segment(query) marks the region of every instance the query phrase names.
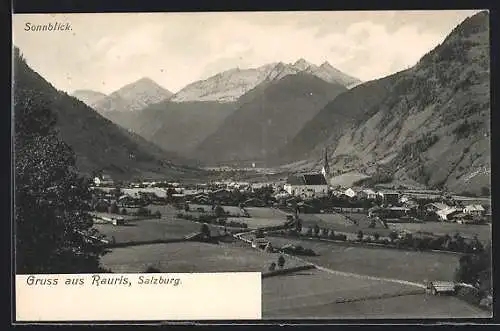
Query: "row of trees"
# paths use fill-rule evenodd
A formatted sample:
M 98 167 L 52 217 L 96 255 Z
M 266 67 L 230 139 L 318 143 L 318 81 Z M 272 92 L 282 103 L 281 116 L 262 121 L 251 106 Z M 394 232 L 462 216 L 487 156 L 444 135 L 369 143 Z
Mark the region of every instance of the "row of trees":
M 243 229 L 249 228 L 247 224 L 243 222 L 238 222 L 233 220 L 229 221 L 223 218 L 219 218 L 214 215 L 208 214 L 202 214 L 197 216 L 195 215 L 183 213 L 178 213 L 176 216 L 179 218 L 197 222 L 201 222 L 205 223 L 231 227 L 240 228 L 245 228 Z

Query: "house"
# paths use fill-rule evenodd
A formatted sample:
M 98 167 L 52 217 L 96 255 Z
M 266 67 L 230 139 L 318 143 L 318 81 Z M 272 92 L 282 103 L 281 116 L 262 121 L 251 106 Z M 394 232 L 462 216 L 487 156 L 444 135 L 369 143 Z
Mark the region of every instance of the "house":
M 451 207 L 447 207 L 449 208 L 438 210 L 436 213 L 442 221 L 447 221 L 452 220 L 453 216 L 461 212 L 455 208 Z
M 328 186 L 327 182 L 325 178 L 322 174 L 316 173 L 312 173 L 310 174 L 303 174 L 293 175 L 288 177 L 287 182 L 284 186 L 285 191 L 287 191 L 290 195 L 306 197 L 323 197 L 328 195 Z
M 426 290 L 427 292 L 433 294 L 431 295 L 448 294 L 454 294 L 456 290 L 456 286 L 454 282 L 444 281 L 431 281 L 426 284 Z
M 419 204 L 415 201 L 411 199 L 407 200 L 407 201 L 403 203 L 403 206 L 410 209 L 414 209 L 414 210 L 418 208 L 419 206 Z
M 359 193 L 360 197 L 371 200 L 375 200 L 377 197 L 377 193 L 374 191 L 370 189 L 364 189 Z
M 486 211 L 484 207 L 481 205 L 468 205 L 463 208 L 463 213 L 475 216 L 482 216 L 484 215 Z
M 114 185 L 114 181 L 112 180 L 111 176 L 107 175 L 108 174 L 104 174 L 100 176 L 96 176 L 94 179 L 94 182 L 96 186 L 110 186 Z
M 382 201 L 386 204 L 397 204 L 399 200 L 399 193 L 394 191 L 380 191 L 379 193 L 378 191 L 378 196 L 381 197 Z
M 433 202 L 435 203 L 430 203 L 425 206 L 426 210 L 430 212 L 437 212 L 440 210 L 444 210 L 450 208 L 452 208 L 451 207 L 443 203 L 437 202 Z
M 345 195 L 351 198 L 357 197 L 360 193 L 361 191 L 357 189 L 349 188 L 342 193 Z

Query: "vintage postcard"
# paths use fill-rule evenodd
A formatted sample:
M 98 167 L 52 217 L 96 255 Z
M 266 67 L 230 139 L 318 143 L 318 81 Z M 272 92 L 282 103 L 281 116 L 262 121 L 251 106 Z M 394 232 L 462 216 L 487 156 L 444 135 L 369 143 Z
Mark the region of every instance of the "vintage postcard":
M 13 14 L 13 136 L 15 172 L 15 228 L 16 322 L 223 320 L 459 319 L 492 317 L 492 276 L 490 104 L 490 44 L 489 11 L 479 10 L 139 13 Z

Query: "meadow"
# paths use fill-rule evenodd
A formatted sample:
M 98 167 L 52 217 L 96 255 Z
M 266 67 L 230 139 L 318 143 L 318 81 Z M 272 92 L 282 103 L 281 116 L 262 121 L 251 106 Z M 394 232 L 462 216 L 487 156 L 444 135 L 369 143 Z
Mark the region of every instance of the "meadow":
M 101 264 L 106 268 L 110 268 L 113 272 L 122 273 L 135 273 L 144 272 L 148 266 L 153 266 L 163 272 L 174 272 L 178 273 L 185 272 L 266 272 L 272 262 L 277 262 L 279 255 L 264 252 L 239 245 L 227 244 L 213 244 L 197 242 L 180 242 L 176 243 L 145 245 L 121 248 L 115 248 L 109 253 L 102 257 Z M 306 265 L 307 263 L 289 257 L 285 264 L 285 268 Z
M 488 314 L 453 297 L 445 297 L 433 296 L 424 294 L 422 289 L 412 286 L 399 284 L 383 281 L 358 279 L 329 273 L 318 270 L 309 270 L 280 276 L 263 279 L 262 287 L 263 297 L 263 319 L 305 319 L 310 318 L 319 319 L 323 318 L 340 319 L 389 318 L 399 318 L 403 319 L 414 318 L 440 318 L 489 317 Z
M 486 242 L 490 240 L 492 235 L 491 229 L 491 225 L 463 224 L 443 222 L 405 223 L 388 223 L 388 229 L 384 228 L 378 221 L 374 228 L 369 228 L 370 220 L 366 214 L 356 213 L 341 214 L 339 213 L 332 214 L 301 214 L 300 217 L 303 221 L 304 231 L 309 227 L 313 227 L 317 224 L 321 228 L 327 228 L 338 232 L 355 233 L 361 230 L 366 235 L 373 235 L 377 233 L 383 238 L 387 238 L 392 231 L 398 231 L 406 230 L 412 232 L 429 232 L 438 235 L 443 235 L 448 234 L 451 236 L 459 232 L 463 237 L 471 238 L 476 235 L 481 241 Z M 347 217 L 358 221 L 357 225 L 350 221 Z
M 117 243 L 132 242 L 159 240 L 180 239 L 192 233 L 200 231 L 201 225 L 198 223 L 186 220 L 168 219 L 146 219 L 134 222 L 129 222 L 125 225 L 118 226 L 114 226 L 111 224 L 95 224 L 94 227 L 102 234 L 111 239 L 113 236 Z M 217 234 L 216 229 L 212 227 L 212 234 Z
M 269 237 L 268 239 L 274 247 L 281 247 L 287 244 L 299 245 L 313 250 L 319 256 L 301 257 L 306 261 L 335 270 L 363 275 L 387 278 L 391 278 L 421 283 L 427 280 L 452 280 L 460 255 L 448 253 L 407 251 L 377 247 L 356 247 L 326 242 L 296 239 L 291 238 Z

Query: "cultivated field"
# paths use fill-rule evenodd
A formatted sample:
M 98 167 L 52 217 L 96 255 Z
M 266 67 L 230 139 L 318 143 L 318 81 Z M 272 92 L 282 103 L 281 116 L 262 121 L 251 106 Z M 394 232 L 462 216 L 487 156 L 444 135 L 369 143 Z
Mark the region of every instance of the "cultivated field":
M 237 272 L 249 271 L 262 272 L 266 271 L 271 263 L 277 261 L 279 254 L 271 254 L 245 247 L 229 244 L 213 244 L 194 242 L 181 242 L 177 243 L 146 245 L 121 248 L 115 248 L 101 259 L 103 266 L 117 273 L 136 273 L 143 272 L 149 266 L 153 266 L 164 272 Z M 284 267 L 292 267 L 308 264 L 295 259 L 288 258 Z
M 426 280 L 452 280 L 455 270 L 458 265 L 459 255 L 446 253 L 406 251 L 393 249 L 381 248 L 355 247 L 339 244 L 289 238 L 267 237 L 274 247 L 280 247 L 288 243 L 302 246 L 313 250 L 320 256 L 308 257 L 303 257 L 304 260 L 335 270 L 346 272 L 378 277 L 391 278 L 415 282 L 422 283 Z
M 423 294 L 423 290 L 416 287 L 383 281 L 353 278 L 317 270 L 309 270 L 291 274 L 263 279 L 262 287 L 263 295 L 263 318 L 268 319 L 346 318 L 356 319 L 371 318 L 440 318 L 489 317 L 488 314 L 453 297 L 440 297 Z

